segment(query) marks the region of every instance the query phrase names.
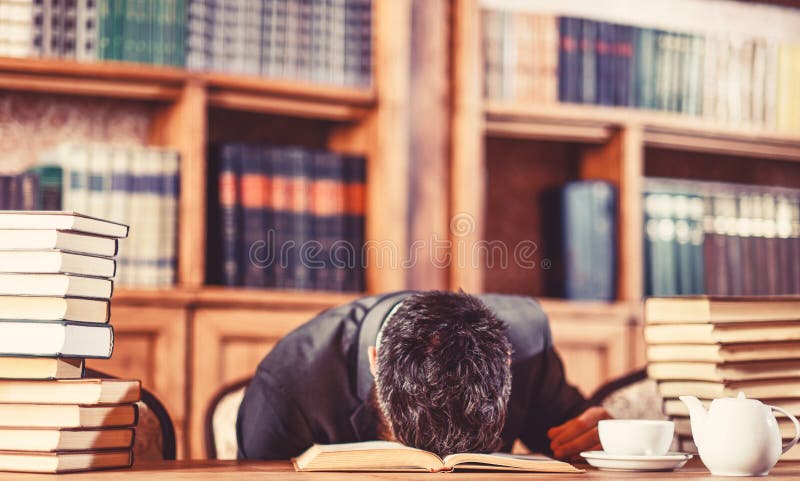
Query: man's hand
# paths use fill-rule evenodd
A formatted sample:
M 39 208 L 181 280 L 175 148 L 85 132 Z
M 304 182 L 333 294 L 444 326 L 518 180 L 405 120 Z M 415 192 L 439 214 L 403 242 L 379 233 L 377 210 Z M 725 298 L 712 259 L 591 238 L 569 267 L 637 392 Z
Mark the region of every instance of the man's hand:
M 597 423 L 601 420 L 611 417 L 603 407 L 591 407 L 578 416 L 561 425 L 551 428 L 547 434 L 551 441 L 550 447 L 555 457 L 561 459 L 571 459 L 577 457 L 580 452 L 584 451 L 601 449 L 599 442 Z

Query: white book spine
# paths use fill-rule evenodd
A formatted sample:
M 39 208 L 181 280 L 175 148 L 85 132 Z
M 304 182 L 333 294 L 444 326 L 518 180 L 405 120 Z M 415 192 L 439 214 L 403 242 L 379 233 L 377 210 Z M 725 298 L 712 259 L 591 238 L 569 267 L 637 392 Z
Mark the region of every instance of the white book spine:
M 111 181 L 110 185 L 108 217 L 112 221 L 130 225 L 130 193 L 132 181 L 131 172 L 130 152 L 127 148 L 117 146 L 110 148 L 110 169 Z M 125 285 L 129 283 L 130 260 L 129 255 L 130 239 L 119 239 L 118 245 L 116 282 L 121 285 Z
M 88 152 L 85 146 L 74 144 L 63 144 L 58 149 L 58 159 L 64 170 L 63 183 L 63 208 L 67 211 L 72 211 L 85 214 L 88 210 L 88 175 L 89 163 Z
M 765 49 L 766 53 L 765 58 L 765 70 L 764 109 L 764 120 L 766 128 L 772 130 L 776 129 L 777 111 L 778 71 L 778 47 L 775 41 L 767 41 Z
M 108 157 L 108 150 L 105 145 L 98 143 L 92 143 L 83 147 L 87 150 L 88 160 L 87 193 L 87 209 L 85 213 L 90 216 L 104 219 L 108 217 L 108 207 L 109 175 L 110 163 Z
M 161 240 L 160 226 L 162 209 L 161 205 L 162 197 L 159 192 L 158 184 L 163 176 L 162 171 L 162 158 L 160 150 L 152 148 L 140 149 L 142 157 L 142 167 L 140 187 L 137 191 L 143 211 L 146 214 L 140 217 L 137 252 L 138 256 L 138 265 L 136 281 L 137 285 L 148 286 L 157 286 L 158 272 L 159 244 Z
M 159 231 L 160 235 L 157 263 L 158 273 L 157 286 L 169 286 L 175 283 L 176 250 L 177 244 L 177 212 L 179 189 L 179 167 L 180 159 L 177 151 L 163 151 L 161 155 L 162 174 L 161 179 L 163 187 L 159 189 L 160 194 L 160 227 Z

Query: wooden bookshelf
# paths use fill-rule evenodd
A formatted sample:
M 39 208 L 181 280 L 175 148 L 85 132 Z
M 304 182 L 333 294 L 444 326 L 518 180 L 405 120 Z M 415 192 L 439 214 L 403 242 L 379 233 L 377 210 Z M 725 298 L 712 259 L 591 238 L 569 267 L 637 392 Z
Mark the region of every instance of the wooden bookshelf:
M 118 375 L 139 378 L 165 402 L 178 431 L 178 450 L 180 457 L 204 457 L 203 420 L 209 399 L 223 383 L 251 376 L 259 360 L 283 335 L 318 312 L 354 299 L 356 293 L 306 292 L 221 287 L 207 284 L 206 255 L 208 224 L 207 206 L 216 200 L 207 198 L 208 145 L 229 140 L 293 144 L 361 155 L 367 159 L 366 239 L 402 247 L 407 243 L 407 224 L 398 220 L 408 217 L 408 187 L 397 180 L 408 177 L 407 122 L 411 0 L 376 0 L 373 5 L 373 86 L 361 88 L 322 85 L 303 81 L 189 71 L 177 68 L 117 62 L 82 63 L 55 59 L 0 58 L 0 91 L 44 95 L 91 97 L 115 101 L 145 103 L 153 108 L 148 143 L 175 149 L 181 154 L 181 188 L 178 210 L 177 286 L 159 290 L 117 288 L 113 298 L 112 323 L 116 329 L 116 350 L 111 361 L 91 361 L 92 367 Z M 370 251 L 366 277 L 368 292 L 381 292 L 406 288 L 404 271 L 390 260 L 391 252 Z

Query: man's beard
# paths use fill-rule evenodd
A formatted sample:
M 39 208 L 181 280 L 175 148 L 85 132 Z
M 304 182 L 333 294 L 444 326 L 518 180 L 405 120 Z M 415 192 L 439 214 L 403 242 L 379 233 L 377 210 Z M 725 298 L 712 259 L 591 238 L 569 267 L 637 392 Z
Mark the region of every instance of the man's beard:
M 395 437 L 390 423 L 383 412 L 378 401 L 376 385 L 373 384 L 372 388 L 370 389 L 367 402 L 370 408 L 373 412 L 376 420 L 376 432 L 379 440 L 393 441 L 397 441 Z

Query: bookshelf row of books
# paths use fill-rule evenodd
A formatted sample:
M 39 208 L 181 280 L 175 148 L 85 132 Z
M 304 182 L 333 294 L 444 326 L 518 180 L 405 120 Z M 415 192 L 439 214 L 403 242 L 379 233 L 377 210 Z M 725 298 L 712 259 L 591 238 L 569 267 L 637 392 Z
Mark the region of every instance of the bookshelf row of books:
M 723 295 L 765 295 L 800 294 L 800 190 L 735 184 L 650 178 L 646 180 L 644 197 L 645 217 L 644 227 L 646 282 L 646 294 L 660 296 L 700 294 Z
M 112 60 L 188 67 L 192 69 L 305 80 L 335 85 L 368 86 L 371 80 L 372 51 L 371 0 L 32 0 L 1 0 L 0 5 L 0 56 L 25 57 L 56 57 L 81 61 Z
M 0 55 L 15 57 L 53 57 L 80 61 L 117 60 L 172 65 L 184 65 L 185 21 L 185 0 L 126 0 L 122 1 L 100 0 L 4 0 L 0 5 L 0 28 L 5 32 L 0 42 Z
M 369 86 L 371 79 L 372 53 L 371 0 L 239 0 L 222 2 L 218 0 L 188 0 L 187 49 L 187 67 L 194 69 L 253 74 L 279 78 L 301 79 L 336 85 Z
M 134 428 L 138 422 L 139 380 L 103 380 L 86 376 L 85 358 L 108 359 L 112 355 L 114 343 L 113 327 L 109 324 L 117 241 L 127 235 L 128 226 L 60 211 L 2 211 L 0 217 L 0 401 L 0 471 L 60 472 L 130 466 L 133 461 Z
M 134 234 L 120 242 L 116 282 L 123 286 L 152 287 L 173 285 L 175 281 L 179 183 L 179 157 L 176 151 L 158 148 L 96 143 L 68 143 L 42 154 L 39 165 L 26 172 L 11 176 L 0 176 L 0 209 L 35 210 L 66 210 L 124 223 L 132 227 Z
M 484 10 L 482 14 L 485 87 L 486 98 L 538 104 L 560 102 L 631 107 L 667 111 L 707 118 L 734 125 L 754 125 L 767 129 L 800 132 L 800 95 L 792 86 L 799 82 L 800 44 L 786 43 L 734 33 L 727 36 L 668 31 L 602 22 L 588 19 L 496 10 Z
M 230 286 L 269 287 L 284 289 L 343 291 L 364 291 L 364 218 L 365 158 L 291 146 L 275 146 L 228 142 L 213 150 L 215 175 L 209 175 L 209 199 L 218 198 L 216 211 L 212 211 L 208 224 L 210 245 L 208 261 L 210 282 Z
M 648 376 L 657 382 L 658 392 L 663 400 L 663 411 L 675 421 L 676 432 L 683 449 L 696 453 L 692 439 L 688 408 L 677 398 L 683 395 L 695 395 L 708 406 L 711 400 L 721 397 L 735 397 L 740 392 L 783 408 L 793 415 L 800 415 L 800 302 L 796 297 L 683 298 L 649 298 L 645 303 L 645 339 L 647 344 Z M 780 417 L 778 423 L 782 439 L 792 439 L 796 435 L 790 419 Z M 800 460 L 800 449 L 791 449 L 782 456 L 781 460 Z

